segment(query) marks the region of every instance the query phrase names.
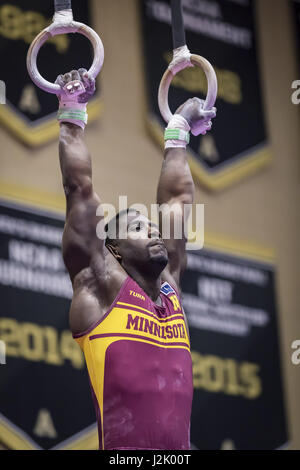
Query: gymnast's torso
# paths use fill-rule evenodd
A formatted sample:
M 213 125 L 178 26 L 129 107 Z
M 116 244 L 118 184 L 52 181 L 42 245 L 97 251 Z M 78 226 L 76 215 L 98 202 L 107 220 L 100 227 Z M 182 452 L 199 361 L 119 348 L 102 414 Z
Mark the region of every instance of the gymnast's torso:
M 97 419 L 99 436 L 99 448 L 103 450 L 120 449 L 171 449 L 186 450 L 190 448 L 190 420 L 193 392 L 192 364 L 190 350 L 190 344 L 182 308 L 178 293 L 167 281 L 162 284 L 160 292 L 161 306 L 156 305 L 135 281 L 129 275 L 123 283 L 117 296 L 109 309 L 98 322 L 81 334 L 73 335 L 83 351 L 85 356 Z

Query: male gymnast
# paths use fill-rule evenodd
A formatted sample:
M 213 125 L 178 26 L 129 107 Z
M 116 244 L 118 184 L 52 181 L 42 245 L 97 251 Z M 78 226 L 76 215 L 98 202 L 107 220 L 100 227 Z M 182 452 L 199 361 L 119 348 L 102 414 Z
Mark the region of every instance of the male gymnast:
M 74 293 L 70 311 L 70 326 L 73 336 L 84 351 L 97 418 L 100 450 L 133 449 L 190 450 L 190 421 L 193 391 L 193 380 L 188 327 L 180 299 L 180 277 L 186 265 L 185 238 L 176 239 L 173 228 L 177 222 L 184 225 L 188 214 L 183 208 L 194 201 L 194 185 L 187 160 L 186 147 L 189 140 L 189 131 L 201 125 L 204 131 L 211 129 L 211 120 L 216 114 L 215 108 L 208 111 L 203 110 L 203 101 L 196 98 L 190 99 L 177 110 L 167 127 L 164 158 L 157 190 L 157 204 L 172 208 L 170 237 L 163 239 L 160 230 L 163 220 L 160 216 L 160 228 L 135 210 L 122 211 L 106 225 L 107 238 L 97 236 L 96 227 L 105 215 L 98 215 L 101 202 L 93 187 L 91 158 L 84 140 L 84 129 L 87 122 L 86 105 L 95 90 L 95 83 L 84 68 L 58 77 L 57 82 L 64 92 L 59 98 L 58 119 L 60 123 L 59 155 L 66 200 L 66 220 L 63 238 L 63 257 L 71 279 Z

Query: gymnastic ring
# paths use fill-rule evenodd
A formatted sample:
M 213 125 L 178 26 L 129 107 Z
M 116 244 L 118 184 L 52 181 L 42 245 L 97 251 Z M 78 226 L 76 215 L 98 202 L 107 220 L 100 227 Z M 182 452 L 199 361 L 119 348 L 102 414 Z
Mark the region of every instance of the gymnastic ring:
M 62 91 L 61 87 L 57 84 L 52 83 L 44 79 L 40 74 L 37 67 L 37 57 L 40 50 L 44 43 L 50 38 L 60 34 L 77 33 L 81 34 L 88 38 L 93 45 L 94 53 L 94 58 L 93 63 L 89 71 L 89 75 L 93 78 L 96 78 L 102 67 L 104 59 L 104 49 L 103 44 L 99 36 L 93 29 L 86 25 L 72 20 L 64 24 L 55 22 L 45 29 L 35 38 L 30 47 L 27 56 L 27 66 L 28 72 L 33 82 L 40 88 L 47 92 L 59 95 Z
M 197 55 L 191 54 L 190 58 L 190 62 L 194 65 L 198 66 L 203 69 L 207 79 L 208 85 L 208 90 L 204 106 L 205 110 L 211 109 L 214 105 L 217 97 L 217 89 L 218 91 L 217 78 L 215 72 L 211 64 L 206 59 L 202 57 Z M 174 70 L 172 73 L 172 67 L 169 67 L 164 74 L 160 83 L 158 95 L 158 102 L 160 111 L 162 116 L 168 124 L 172 117 L 173 116 L 169 107 L 168 100 L 169 88 L 171 84 L 173 78 L 179 71 L 184 69 L 190 66 L 185 60 L 182 67 L 178 67 L 178 69 L 174 74 Z

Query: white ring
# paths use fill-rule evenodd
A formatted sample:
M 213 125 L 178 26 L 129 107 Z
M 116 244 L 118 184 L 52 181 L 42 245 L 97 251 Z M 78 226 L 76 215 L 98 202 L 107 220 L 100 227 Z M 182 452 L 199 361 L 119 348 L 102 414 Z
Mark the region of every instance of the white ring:
M 202 57 L 197 55 L 191 54 L 190 58 L 190 62 L 194 65 L 201 67 L 205 73 L 207 79 L 208 85 L 208 90 L 207 95 L 204 106 L 206 110 L 210 109 L 214 106 L 217 96 L 217 92 L 218 88 L 217 79 L 215 72 L 212 66 L 206 59 Z M 158 102 L 160 111 L 162 116 L 168 124 L 173 116 L 169 107 L 168 100 L 169 88 L 171 84 L 173 78 L 177 73 L 173 74 L 171 70 L 168 68 L 162 78 L 159 88 L 158 97 Z M 191 65 L 187 62 L 183 68 L 183 69 L 188 67 Z
M 54 84 L 44 79 L 40 74 L 37 67 L 37 56 L 43 44 L 50 38 L 60 34 L 77 33 L 81 34 L 87 37 L 93 45 L 94 53 L 94 58 L 93 63 L 89 71 L 89 73 L 92 78 L 96 78 L 102 67 L 104 59 L 104 48 L 101 40 L 97 33 L 91 28 L 84 24 L 73 21 L 69 21 L 71 22 L 63 24 L 54 22 L 49 27 L 44 30 L 35 38 L 30 47 L 27 56 L 27 66 L 28 72 L 33 82 L 40 88 L 47 92 L 52 93 L 57 95 L 62 93 L 61 87 L 57 84 Z

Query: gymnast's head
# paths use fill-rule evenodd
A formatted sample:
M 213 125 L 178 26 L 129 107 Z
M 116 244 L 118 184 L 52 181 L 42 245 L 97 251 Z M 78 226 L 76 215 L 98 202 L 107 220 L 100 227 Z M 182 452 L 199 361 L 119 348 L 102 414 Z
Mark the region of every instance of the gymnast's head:
M 106 237 L 105 245 L 118 262 L 122 265 L 125 270 L 133 268 L 141 272 L 151 272 L 159 275 L 167 265 L 168 261 L 168 257 L 167 250 L 159 232 L 159 227 L 138 211 L 134 209 L 128 209 L 121 211 L 105 225 Z

